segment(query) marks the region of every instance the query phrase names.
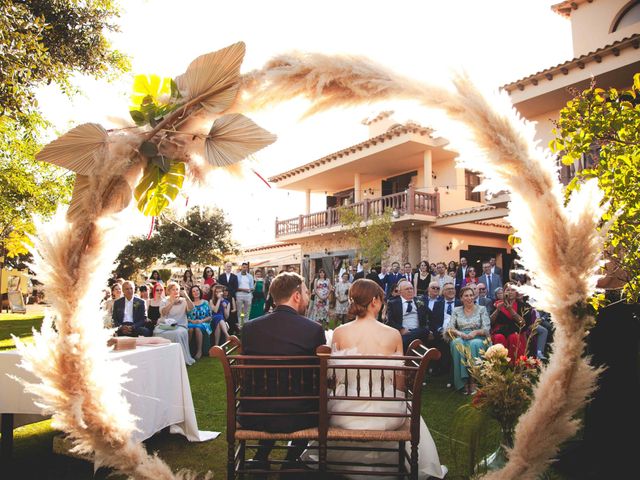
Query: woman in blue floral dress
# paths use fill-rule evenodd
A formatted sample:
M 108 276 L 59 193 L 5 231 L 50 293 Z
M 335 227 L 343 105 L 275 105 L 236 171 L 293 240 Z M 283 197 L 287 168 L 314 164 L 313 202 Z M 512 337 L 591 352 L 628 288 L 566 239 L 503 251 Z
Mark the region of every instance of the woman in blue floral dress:
M 203 339 L 203 335 L 210 335 L 212 332 L 211 322 L 212 318 L 211 310 L 208 301 L 202 298 L 202 291 L 200 287 L 196 285 L 190 288 L 189 295 L 194 305 L 193 309 L 187 313 L 189 334 L 189 343 L 195 333 L 196 341 L 196 353 L 194 357 L 197 361 L 202 355 Z

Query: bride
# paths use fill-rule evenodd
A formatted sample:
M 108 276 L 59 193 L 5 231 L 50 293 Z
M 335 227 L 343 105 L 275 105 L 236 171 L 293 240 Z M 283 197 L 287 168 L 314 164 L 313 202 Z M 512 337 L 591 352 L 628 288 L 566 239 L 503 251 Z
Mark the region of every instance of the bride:
M 332 347 L 332 355 L 379 355 L 384 356 L 403 355 L 403 346 L 400 332 L 377 321 L 377 316 L 384 303 L 384 291 L 374 282 L 367 279 L 358 279 L 349 290 L 350 303 L 348 315 L 356 319 L 337 328 L 329 341 Z M 446 467 L 441 466 L 435 444 L 423 419 L 420 432 L 419 457 L 419 478 L 443 478 L 447 472 Z M 347 429 L 395 430 L 401 428 L 406 419 L 395 417 L 364 417 L 339 415 L 330 417 L 330 426 Z M 342 411 L 375 412 L 395 413 L 389 410 L 402 410 L 397 413 L 405 413 L 407 405 L 403 402 L 395 402 L 339 400 L 330 400 L 329 410 Z M 397 452 L 361 452 L 330 449 L 327 460 L 333 462 L 352 461 L 395 464 L 397 460 Z M 336 395 L 340 395 L 340 389 L 355 387 L 356 381 L 346 382 L 338 375 Z M 384 391 L 391 392 L 392 378 L 391 370 L 389 375 L 384 377 L 385 386 Z M 371 447 L 395 447 L 391 442 L 369 442 Z M 373 387 L 373 395 L 380 395 L 381 386 L 374 384 L 382 382 L 376 375 Z M 377 362 L 367 360 L 367 366 L 384 362 L 394 362 L 391 360 Z M 311 460 L 315 456 L 308 451 L 304 454 Z M 338 445 L 349 445 L 346 441 Z M 363 478 L 361 474 L 352 478 Z M 377 469 L 383 471 L 385 466 Z M 334 365 L 341 361 L 333 361 Z M 337 375 L 341 369 L 336 369 Z

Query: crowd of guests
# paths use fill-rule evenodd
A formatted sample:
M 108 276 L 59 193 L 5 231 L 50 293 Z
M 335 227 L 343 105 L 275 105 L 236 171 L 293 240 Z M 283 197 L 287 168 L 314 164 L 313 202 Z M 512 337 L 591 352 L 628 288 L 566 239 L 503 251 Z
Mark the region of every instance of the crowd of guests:
M 110 289 L 105 296 L 102 307 L 105 312 L 105 326 L 115 328 L 116 336 L 153 336 L 162 337 L 181 345 L 186 363 L 190 365 L 200 358 L 207 345 L 225 342 L 230 334 L 238 333 L 245 322 L 261 316 L 273 308 L 273 300 L 268 293 L 270 284 L 275 275 L 274 271 L 257 269 L 251 274 L 247 263 L 243 263 L 235 274 L 231 263 L 227 262 L 222 273 L 216 278 L 211 267 L 205 267 L 201 278 L 196 278 L 188 268 L 180 278 L 163 281 L 159 272 L 155 269 L 144 282 L 137 286 L 132 282 L 121 278 L 112 279 Z
M 413 340 L 420 339 L 429 346 L 438 348 L 444 355 L 434 368 L 434 373 L 451 375 L 451 385 L 465 393 L 475 393 L 476 388 L 468 374 L 462 350 L 466 350 L 475 358 L 492 343 L 501 343 L 507 348 L 513 360 L 529 352 L 544 361 L 551 326 L 548 315 L 533 308 L 527 299 L 516 290 L 516 286 L 530 282 L 526 276 L 513 276 L 503 285 L 503 270 L 496 265 L 495 257 L 482 262 L 480 273 L 462 257 L 459 262 L 444 262 L 430 263 L 424 259 L 415 267 L 410 263 L 393 262 L 389 268 L 382 266 L 379 272 L 364 260 L 354 267 L 344 267 L 338 274 L 339 281 L 333 286 L 323 269 L 319 269 L 311 285 L 311 302 L 306 316 L 325 325 L 331 315 L 330 305 L 334 304 L 333 315 L 337 324 L 345 323 L 352 283 L 361 277 L 372 280 L 384 290 L 385 301 L 378 320 L 400 331 L 405 350 Z

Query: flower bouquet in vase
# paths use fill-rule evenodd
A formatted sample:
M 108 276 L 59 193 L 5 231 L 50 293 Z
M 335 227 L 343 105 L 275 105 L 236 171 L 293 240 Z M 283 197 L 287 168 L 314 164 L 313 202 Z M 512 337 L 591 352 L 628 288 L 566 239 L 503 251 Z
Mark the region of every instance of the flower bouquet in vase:
M 464 405 L 459 409 L 454 422 L 454 435 L 458 438 L 465 437 L 469 446 L 469 462 L 475 471 L 497 470 L 506 464 L 507 450 L 513 446 L 514 432 L 518 419 L 527 409 L 532 397 L 532 390 L 538 378 L 541 364 L 537 358 L 524 355 L 514 359 L 510 359 L 508 349 L 499 343 L 489 347 L 480 358 L 474 359 L 468 354 L 465 358 L 470 375 L 478 385 L 478 389 L 470 404 Z M 491 419 L 496 420 L 500 427 L 500 445 L 497 450 L 477 463 L 476 455 L 479 450 L 481 440 L 485 437 L 490 428 Z

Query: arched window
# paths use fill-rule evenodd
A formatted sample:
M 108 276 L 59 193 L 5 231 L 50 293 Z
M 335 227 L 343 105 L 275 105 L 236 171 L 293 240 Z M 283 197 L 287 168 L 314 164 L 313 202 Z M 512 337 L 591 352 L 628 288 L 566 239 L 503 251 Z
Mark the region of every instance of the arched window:
M 610 33 L 612 33 L 618 30 L 632 25 L 640 22 L 640 0 L 635 0 L 627 3 L 620 11 L 614 19 Z

